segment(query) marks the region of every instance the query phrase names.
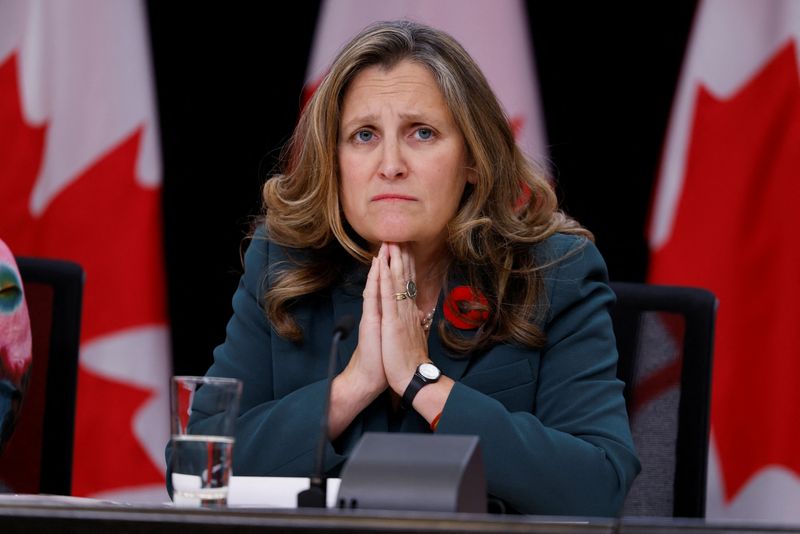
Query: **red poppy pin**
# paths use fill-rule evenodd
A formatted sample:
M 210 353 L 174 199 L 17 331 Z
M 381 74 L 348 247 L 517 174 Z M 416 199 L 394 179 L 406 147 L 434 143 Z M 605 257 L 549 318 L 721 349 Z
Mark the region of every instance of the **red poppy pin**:
M 488 301 L 480 291 L 469 286 L 456 286 L 449 294 L 444 301 L 443 311 L 445 319 L 456 328 L 464 330 L 473 330 L 478 328 L 487 320 L 489 315 L 488 306 Z

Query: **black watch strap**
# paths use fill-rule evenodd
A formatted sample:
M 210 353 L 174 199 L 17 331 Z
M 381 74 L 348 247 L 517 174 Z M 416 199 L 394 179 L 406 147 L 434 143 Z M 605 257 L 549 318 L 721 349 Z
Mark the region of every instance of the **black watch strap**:
M 439 369 L 432 364 L 428 363 L 423 363 L 418 366 L 414 374 L 401 399 L 401 407 L 406 410 L 411 409 L 413 401 L 420 389 L 426 385 L 436 382 L 441 375 Z M 421 371 L 422 366 L 428 367 L 425 370 Z
M 401 401 L 401 407 L 406 410 L 411 408 L 413 400 L 419 391 L 425 384 L 424 379 L 419 375 L 415 373 L 405 391 Z

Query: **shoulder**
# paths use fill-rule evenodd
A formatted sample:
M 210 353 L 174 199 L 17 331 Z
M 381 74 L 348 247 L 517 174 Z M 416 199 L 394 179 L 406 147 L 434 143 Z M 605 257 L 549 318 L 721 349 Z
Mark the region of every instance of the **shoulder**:
M 601 270 L 607 276 L 605 262 L 595 244 L 586 237 L 570 234 L 556 233 L 543 241 L 532 246 L 531 252 L 534 256 L 537 266 L 542 270 L 545 277 L 554 275 L 563 276 L 572 274 L 581 275 L 588 271 Z
M 548 304 L 551 308 L 551 314 L 571 305 L 576 301 L 591 298 L 598 298 L 609 303 L 615 299 L 608 285 L 609 277 L 605 261 L 594 243 L 584 236 L 557 233 L 533 247 L 537 265 L 540 269 Z
M 599 252 L 593 242 L 584 236 L 561 233 L 555 233 L 546 239 L 532 246 L 531 250 L 535 257 L 537 264 L 547 269 L 555 267 L 561 262 L 565 260 L 572 259 L 576 256 L 581 255 L 581 259 L 601 259 Z
M 268 230 L 264 224 L 260 223 L 250 237 L 249 242 L 245 244 L 246 250 L 244 254 L 244 276 L 252 283 L 256 283 L 259 288 L 258 294 L 263 293 L 271 284 L 277 272 L 291 264 L 301 263 L 308 253 L 305 249 L 290 249 L 275 243 L 269 237 Z

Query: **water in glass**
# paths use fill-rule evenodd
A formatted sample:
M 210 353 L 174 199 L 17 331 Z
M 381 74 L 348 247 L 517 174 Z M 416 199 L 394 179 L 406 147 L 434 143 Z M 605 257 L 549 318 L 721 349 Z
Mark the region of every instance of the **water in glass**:
M 224 505 L 226 501 L 232 460 L 233 438 L 220 436 L 190 435 L 173 435 L 173 464 L 172 479 L 175 503 L 194 504 L 202 507 Z

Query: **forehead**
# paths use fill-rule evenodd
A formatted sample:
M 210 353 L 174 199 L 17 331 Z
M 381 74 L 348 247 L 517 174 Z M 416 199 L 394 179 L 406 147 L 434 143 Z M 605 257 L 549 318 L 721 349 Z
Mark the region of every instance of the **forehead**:
M 447 103 L 433 75 L 427 67 L 415 62 L 405 60 L 389 68 L 378 65 L 368 67 L 358 73 L 349 85 L 343 98 L 343 114 L 368 111 L 371 106 L 388 103 L 409 106 L 423 110 L 435 110 L 449 114 Z

